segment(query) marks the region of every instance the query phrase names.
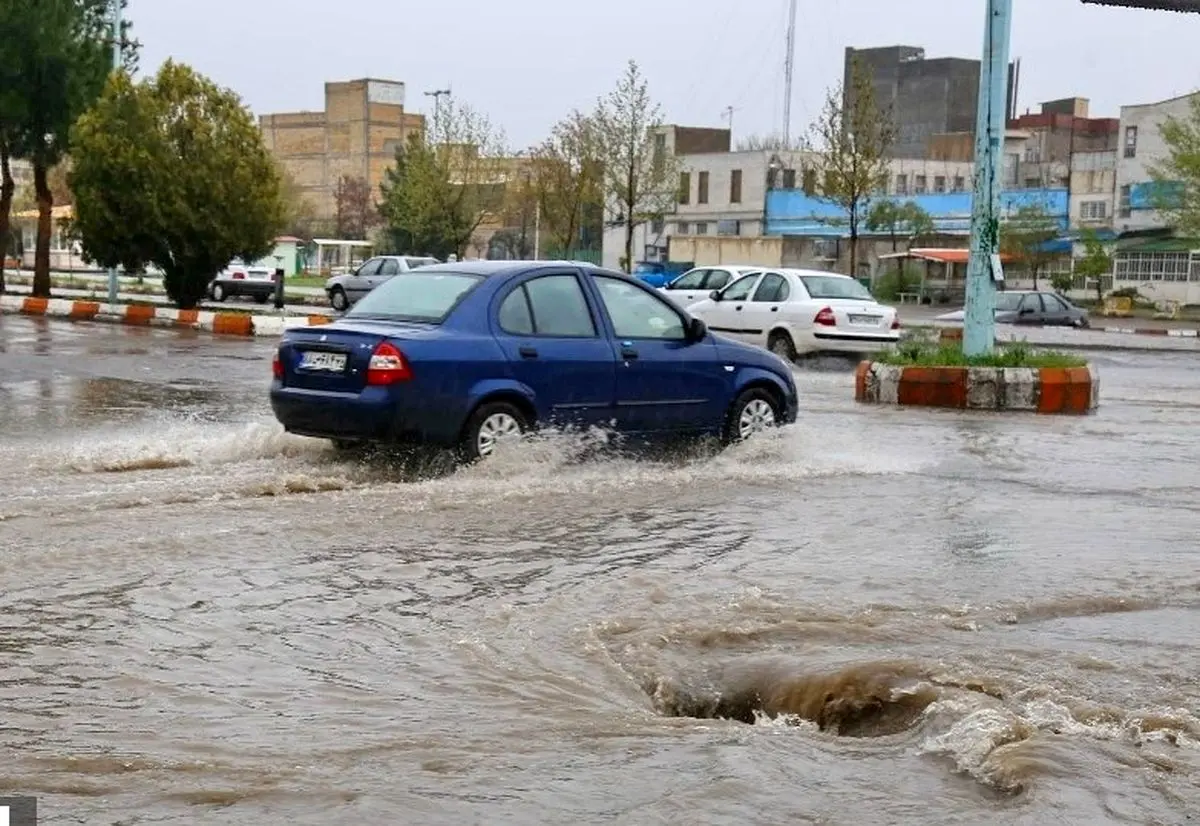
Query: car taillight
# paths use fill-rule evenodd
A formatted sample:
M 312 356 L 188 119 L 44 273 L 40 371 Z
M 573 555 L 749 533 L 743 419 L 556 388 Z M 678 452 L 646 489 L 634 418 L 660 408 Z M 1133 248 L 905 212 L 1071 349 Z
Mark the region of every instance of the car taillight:
M 825 307 L 817 313 L 814 319 L 814 324 L 822 326 L 836 326 L 836 318 L 831 307 Z
M 284 379 L 284 370 L 281 358 L 279 352 L 277 351 L 274 356 L 272 366 L 273 375 L 275 379 Z
M 380 343 L 375 349 L 370 360 L 366 377 L 366 384 L 375 386 L 387 385 L 412 379 L 412 371 L 407 361 L 401 351 L 387 341 Z
M 236 272 L 232 275 L 233 280 L 245 280 L 245 273 L 241 272 Z
M 897 315 L 893 320 L 891 327 L 892 330 L 896 330 L 901 329 L 901 324 Z

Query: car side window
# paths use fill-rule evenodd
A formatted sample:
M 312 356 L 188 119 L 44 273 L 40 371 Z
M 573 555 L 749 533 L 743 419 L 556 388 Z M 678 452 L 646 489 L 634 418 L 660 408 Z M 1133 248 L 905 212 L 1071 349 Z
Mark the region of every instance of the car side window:
M 1037 293 L 1029 293 L 1022 298 L 1021 310 L 1026 311 L 1031 311 L 1037 313 L 1042 312 L 1042 307 L 1040 297 Z
M 754 294 L 752 301 L 776 303 L 786 300 L 789 293 L 789 289 L 786 279 L 777 273 L 767 273 L 762 279 Z
M 723 270 L 709 270 L 704 288 L 710 291 L 721 289 L 728 285 L 732 277 L 730 272 Z
M 610 277 L 596 276 L 595 281 L 617 337 L 627 339 L 685 340 L 686 336 L 684 319 L 670 304 L 635 285 Z
M 725 289 L 722 295 L 722 300 L 729 301 L 739 301 L 744 300 L 749 296 L 752 289 L 759 277 L 759 273 L 755 273 L 743 277 L 735 281 Z
M 669 287 L 673 290 L 698 290 L 702 288 L 706 277 L 709 271 L 704 269 L 698 269 L 687 273 L 682 276 Z
M 383 259 L 378 274 L 382 276 L 392 276 L 400 273 L 400 266 L 398 261 L 394 259 Z
M 522 284 L 512 291 L 502 303 L 498 312 L 498 319 L 499 325 L 504 332 L 515 335 L 534 335 L 533 318 L 526 289 Z
M 1066 312 L 1068 308 L 1064 302 L 1057 296 L 1052 294 L 1047 293 L 1042 295 L 1043 303 L 1047 312 L 1052 313 L 1059 313 Z
M 358 276 L 371 276 L 376 274 L 383 260 L 379 259 L 370 259 L 359 268 L 355 274 Z
M 573 275 L 549 275 L 537 277 L 525 282 L 523 288 L 526 292 L 532 312 L 534 333 L 543 336 L 570 337 L 595 337 L 597 333 L 594 321 L 578 279 Z

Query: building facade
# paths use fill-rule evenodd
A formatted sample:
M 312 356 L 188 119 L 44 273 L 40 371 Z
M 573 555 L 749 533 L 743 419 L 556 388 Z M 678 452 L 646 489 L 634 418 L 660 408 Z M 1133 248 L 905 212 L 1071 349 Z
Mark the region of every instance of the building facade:
M 424 127 L 424 116 L 405 110 L 405 85 L 401 82 L 371 79 L 325 83 L 325 105 L 323 110 L 262 115 L 259 123 L 267 147 L 291 176 L 305 198 L 310 201 L 320 218 L 330 220 L 336 212 L 335 193 L 338 181 L 344 176 L 366 180 L 373 193 L 378 193 L 386 169 L 393 165 L 396 151 L 412 132 L 420 132 Z

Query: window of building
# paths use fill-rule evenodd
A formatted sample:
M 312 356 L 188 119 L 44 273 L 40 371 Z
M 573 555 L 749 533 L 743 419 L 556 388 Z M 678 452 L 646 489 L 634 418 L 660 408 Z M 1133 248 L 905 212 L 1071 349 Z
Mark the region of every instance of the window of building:
M 1080 205 L 1080 219 L 1084 221 L 1099 221 L 1107 218 L 1107 203 L 1102 200 L 1096 200 L 1094 201 L 1083 201 Z
M 895 190 L 897 195 L 908 195 L 908 176 L 905 174 L 897 174 L 895 181 Z
M 679 179 L 678 203 L 683 205 L 690 204 L 691 178 L 689 172 L 681 172 Z
M 805 194 L 811 195 L 816 193 L 817 185 L 817 174 L 815 169 L 809 168 L 803 169 L 802 182 L 802 188 Z
M 946 180 L 945 176 L 939 176 L 934 177 L 934 193 L 946 193 Z
M 653 219 L 650 224 L 650 233 L 655 236 L 660 236 L 663 234 L 665 227 L 665 223 L 663 219 Z
M 677 222 L 676 225 L 676 234 L 681 235 L 688 235 L 690 232 L 690 224 L 687 222 Z
M 731 170 L 730 185 L 730 204 L 736 204 L 741 203 L 742 197 L 742 170 L 738 169 Z
M 697 201 L 698 204 L 708 204 L 709 200 L 709 172 L 705 171 L 701 171 L 698 176 Z
M 665 161 L 666 147 L 666 134 L 661 132 L 654 135 L 653 164 L 653 168 L 656 176 L 662 173 Z
M 927 179 L 925 175 L 916 175 L 914 185 L 914 194 L 924 194 L 927 190 Z
M 719 220 L 717 223 L 717 235 L 734 236 L 740 235 L 741 223 L 739 220 Z
M 1131 185 L 1124 185 L 1120 187 L 1119 196 L 1119 204 L 1118 208 L 1120 218 L 1131 218 Z
M 1175 282 L 1200 281 L 1200 269 L 1191 262 L 1191 254 L 1186 252 L 1140 253 L 1139 252 L 1117 253 L 1114 269 L 1115 280 L 1129 282 Z
M 695 235 L 706 235 L 708 232 L 708 226 L 707 222 L 697 222 L 695 226 Z
M 1132 158 L 1136 157 L 1138 130 L 1138 126 L 1128 126 L 1125 131 L 1124 158 Z
M 796 188 L 796 171 L 790 168 L 783 170 L 783 188 L 786 189 L 791 190 Z
M 963 192 L 966 188 L 965 180 L 964 176 L 955 176 L 953 180 L 953 192 Z

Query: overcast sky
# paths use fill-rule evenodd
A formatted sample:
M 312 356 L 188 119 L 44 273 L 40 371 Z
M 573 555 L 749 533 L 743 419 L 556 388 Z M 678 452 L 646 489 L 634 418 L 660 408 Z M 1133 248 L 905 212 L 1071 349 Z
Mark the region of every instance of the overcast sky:
M 369 76 L 406 82 L 408 110 L 430 112 L 432 101 L 423 92 L 450 86 L 455 96 L 482 109 L 503 126 L 514 149 L 538 142 L 553 122 L 574 107 L 587 108 L 614 84 L 628 58 L 639 61 L 669 122 L 719 127 L 725 107 L 732 106 L 735 137 L 781 129 L 787 0 L 267 0 L 130 0 L 128 13 L 143 44 L 142 71 L 151 72 L 168 57 L 183 61 L 239 93 L 256 113 L 323 108 L 323 82 Z M 1084 6 L 1077 0 L 1016 0 L 1012 55 L 1022 59 L 1020 110 L 1042 101 L 1075 95 L 1090 98 L 1093 116 L 1117 116 L 1121 105 L 1162 99 L 1200 89 L 1200 15 Z M 799 0 L 792 119 L 794 133 L 804 130 L 818 112 L 826 88 L 840 80 L 844 48 L 902 44 L 925 47 L 927 57 L 980 55 L 984 0 Z

